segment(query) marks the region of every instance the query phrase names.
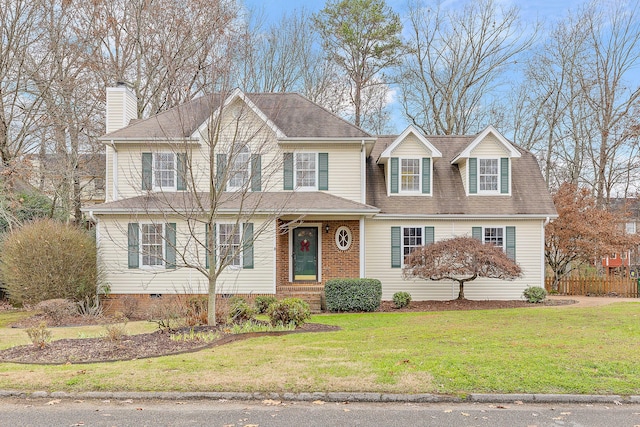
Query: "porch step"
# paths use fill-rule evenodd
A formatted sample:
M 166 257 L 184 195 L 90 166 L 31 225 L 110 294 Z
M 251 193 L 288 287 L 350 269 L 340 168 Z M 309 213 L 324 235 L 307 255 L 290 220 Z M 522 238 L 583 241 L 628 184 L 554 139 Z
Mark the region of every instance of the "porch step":
M 324 295 L 324 286 L 278 286 L 276 290 L 276 294 L 278 298 L 298 298 L 306 301 L 309 305 L 312 313 L 318 313 L 322 312 Z

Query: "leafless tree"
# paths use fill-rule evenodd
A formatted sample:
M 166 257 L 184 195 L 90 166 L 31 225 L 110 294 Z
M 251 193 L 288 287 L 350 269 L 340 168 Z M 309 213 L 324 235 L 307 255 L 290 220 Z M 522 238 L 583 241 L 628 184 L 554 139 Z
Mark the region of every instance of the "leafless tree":
M 521 54 L 531 47 L 536 35 L 536 29 L 523 26 L 516 7 L 503 8 L 492 0 L 483 0 L 475 2 L 466 2 L 463 9 L 453 9 L 449 6 L 441 5 L 430 7 L 419 1 L 411 4 L 409 8 L 409 51 L 399 69 L 404 113 L 411 122 L 428 134 L 467 134 L 485 127 L 488 123 L 479 117 L 486 113 L 482 108 L 491 103 L 489 97 L 497 95 L 497 90 L 504 81 L 505 74 L 513 69 Z

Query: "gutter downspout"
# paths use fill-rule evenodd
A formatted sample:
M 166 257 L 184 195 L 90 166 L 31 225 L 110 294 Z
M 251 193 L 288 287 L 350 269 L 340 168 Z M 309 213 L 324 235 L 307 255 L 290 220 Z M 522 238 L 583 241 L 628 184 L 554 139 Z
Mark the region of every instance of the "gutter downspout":
M 546 236 L 545 235 L 545 228 L 550 222 L 550 218 L 551 217 L 547 216 L 542 226 L 541 239 L 542 256 L 541 259 L 541 282 L 540 287 L 546 290 L 545 284 L 546 280 L 545 279 L 545 269 L 546 265 L 544 252 Z

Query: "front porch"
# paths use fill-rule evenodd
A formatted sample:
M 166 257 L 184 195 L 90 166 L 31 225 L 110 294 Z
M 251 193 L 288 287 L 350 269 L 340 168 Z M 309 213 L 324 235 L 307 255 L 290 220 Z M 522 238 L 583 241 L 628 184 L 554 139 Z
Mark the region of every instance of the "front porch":
M 296 297 L 308 301 L 313 312 L 319 312 L 324 306 L 324 285 L 329 279 L 350 277 L 359 278 L 361 273 L 360 223 L 358 219 L 333 219 L 314 218 L 293 223 L 281 217 L 277 222 L 279 233 L 276 239 L 276 293 L 277 297 Z

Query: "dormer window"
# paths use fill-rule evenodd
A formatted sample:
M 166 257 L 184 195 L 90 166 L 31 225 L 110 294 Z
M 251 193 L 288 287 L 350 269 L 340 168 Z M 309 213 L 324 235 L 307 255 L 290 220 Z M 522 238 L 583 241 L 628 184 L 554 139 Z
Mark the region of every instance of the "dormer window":
M 401 166 L 400 170 L 401 180 L 401 192 L 420 192 L 421 175 L 420 164 L 420 159 L 401 159 Z
M 479 182 L 479 192 L 497 192 L 498 190 L 499 176 L 498 159 L 478 159 L 479 165 L 479 172 L 478 176 Z

